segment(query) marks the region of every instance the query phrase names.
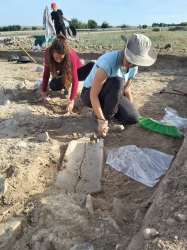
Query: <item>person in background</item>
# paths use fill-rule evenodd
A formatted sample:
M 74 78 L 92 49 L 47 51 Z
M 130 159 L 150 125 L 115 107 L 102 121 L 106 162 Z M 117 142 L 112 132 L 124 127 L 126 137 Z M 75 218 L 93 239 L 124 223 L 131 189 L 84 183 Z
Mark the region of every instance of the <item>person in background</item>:
M 157 55 L 155 50 L 151 48 L 151 42 L 149 38 L 141 34 L 132 34 L 129 40 L 123 35 L 120 37 L 125 41 L 125 46 L 124 50 L 109 52 L 101 56 L 96 62 L 90 73 L 84 82 L 84 83 L 81 95 L 82 100 L 85 105 L 93 109 L 92 118 L 98 121 L 98 131 L 101 136 L 105 137 L 109 131 L 113 132 L 122 131 L 125 124 L 136 124 L 140 118 L 140 116 L 133 104 L 133 100 L 131 90 L 131 84 L 138 71 L 138 66 L 150 66 L 156 61 Z
M 71 112 L 74 106 L 74 101 L 76 97 L 78 88 L 78 81 L 84 81 L 90 72 L 95 62 L 90 62 L 83 66 L 77 54 L 74 49 L 70 47 L 65 37 L 60 33 L 53 41 L 50 47 L 47 48 L 45 52 L 44 69 L 42 84 L 42 93 L 40 97 L 37 101 L 46 101 L 46 93 L 48 82 L 49 86 L 52 91 L 59 91 L 65 88 L 64 94 L 67 99 L 69 96 L 70 88 L 71 86 L 71 92 L 69 100 L 67 106 L 66 110 Z M 49 82 L 50 74 L 51 73 L 53 79 Z
M 57 9 L 57 7 L 56 3 L 52 3 L 51 6 L 51 7 L 53 10 L 51 13 L 51 17 L 53 22 L 54 20 L 55 31 L 56 29 L 56 35 L 60 34 L 61 31 L 62 33 L 66 38 L 66 31 L 65 27 L 64 20 L 68 22 L 68 23 L 72 22 L 66 18 L 63 14 L 62 10 L 61 9 Z

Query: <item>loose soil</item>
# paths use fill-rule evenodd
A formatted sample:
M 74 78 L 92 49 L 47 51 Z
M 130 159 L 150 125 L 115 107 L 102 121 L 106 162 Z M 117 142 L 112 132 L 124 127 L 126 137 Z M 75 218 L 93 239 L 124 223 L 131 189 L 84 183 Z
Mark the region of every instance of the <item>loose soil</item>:
M 180 220 L 178 214 L 185 215 L 187 206 L 186 173 L 187 166 L 186 155 L 186 144 L 183 144 L 184 139 L 178 139 L 141 129 L 138 124 L 131 126 L 126 126 L 124 131 L 118 134 L 109 134 L 104 141 L 105 157 L 103 165 L 102 190 L 98 193 L 92 195 L 94 214 L 87 211 L 86 204 L 87 196 L 74 193 L 69 193 L 65 190 L 58 190 L 54 184 L 69 142 L 82 137 L 96 135 L 97 124 L 91 118 L 91 110 L 85 108 L 80 98 L 81 83 L 73 112 L 68 118 L 61 115 L 65 113 L 66 100 L 62 99 L 62 93 L 56 93 L 49 90 L 50 100 L 46 102 L 34 103 L 38 93 L 33 87 L 37 79 L 42 78 L 42 73 L 36 72 L 36 66 L 43 67 L 43 60 L 44 52 L 28 52 L 39 64 L 8 62 L 8 56 L 15 53 L 15 51 L 0 51 L 0 96 L 1 100 L 0 125 L 6 120 L 14 119 L 18 113 L 29 108 L 33 111 L 25 120 L 19 120 L 19 124 L 11 124 L 5 128 L 0 127 L 1 148 L 0 159 L 0 174 L 7 182 L 7 191 L 2 194 L 0 207 L 1 229 L 14 224 L 19 226 L 10 227 L 8 236 L 6 229 L 0 236 L 1 249 L 10 250 L 25 250 L 29 249 L 40 250 L 69 250 L 77 243 L 83 243 L 87 242 L 93 245 L 95 250 L 131 249 L 135 250 L 152 249 L 187 249 L 186 224 L 186 217 Z M 166 52 L 166 54 L 159 54 L 157 61 L 153 66 L 148 68 L 140 67 L 139 72 L 132 85 L 134 104 L 142 116 L 161 120 L 165 113 L 165 107 L 168 106 L 178 111 L 179 116 L 187 118 L 187 97 L 176 95 L 154 93 L 163 88 L 169 91 L 175 89 L 187 91 L 187 55 Z M 173 163 L 167 174 L 152 188 L 146 186 L 115 170 L 105 163 L 109 150 L 126 145 L 135 145 L 139 148 L 143 147 L 150 148 L 175 156 Z M 142 230 L 147 227 L 155 228 L 160 234 L 145 241 Z M 78 53 L 82 60 L 96 60 L 101 54 Z M 48 132 L 50 140 L 46 142 L 37 142 L 36 137 L 43 132 Z M 15 146 L 19 142 L 25 142 L 24 146 Z M 11 103 L 3 104 L 8 98 Z M 19 83 L 24 83 L 24 87 L 20 87 Z

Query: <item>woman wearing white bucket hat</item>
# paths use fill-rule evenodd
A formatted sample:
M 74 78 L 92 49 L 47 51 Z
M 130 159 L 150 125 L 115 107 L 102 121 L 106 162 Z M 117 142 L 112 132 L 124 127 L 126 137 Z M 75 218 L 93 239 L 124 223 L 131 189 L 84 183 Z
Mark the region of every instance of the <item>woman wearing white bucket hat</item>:
M 129 40 L 123 35 L 121 37 L 126 44 L 124 50 L 109 52 L 101 56 L 96 62 L 90 73 L 84 82 L 83 89 L 81 95 L 82 100 L 86 106 L 93 108 L 93 113 L 92 118 L 98 121 L 98 131 L 101 136 L 106 136 L 108 131 L 122 131 L 125 124 L 133 124 L 137 123 L 140 117 L 132 102 L 132 97 L 130 85 L 132 81 L 135 77 L 138 71 L 138 66 L 151 66 L 156 61 L 157 57 L 156 51 L 152 48 L 150 39 L 144 35 L 140 34 L 132 34 Z M 123 125 L 119 124 L 120 121 Z

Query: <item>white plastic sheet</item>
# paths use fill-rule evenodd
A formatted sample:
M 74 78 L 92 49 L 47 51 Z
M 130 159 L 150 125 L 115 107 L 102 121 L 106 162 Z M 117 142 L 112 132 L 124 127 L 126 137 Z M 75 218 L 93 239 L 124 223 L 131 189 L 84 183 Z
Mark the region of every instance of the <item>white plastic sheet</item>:
M 37 79 L 33 87 L 34 89 L 38 89 L 41 90 L 42 88 L 42 84 L 43 80 L 44 79 L 41 78 Z M 47 91 L 49 89 L 49 85 L 47 85 Z M 49 79 L 48 83 L 52 80 L 50 79 Z
M 38 45 L 34 45 L 32 49 L 32 50 L 36 50 L 41 51 L 41 48 L 39 44 Z
M 180 134 L 185 135 L 187 134 L 187 118 L 183 118 L 179 116 L 178 115 L 177 111 L 174 109 L 167 106 L 166 106 L 165 110 L 166 112 L 164 117 L 164 121 L 165 120 L 167 124 L 171 124 L 177 127 L 178 130 Z
M 80 244 L 76 244 L 73 248 L 70 249 L 73 250 L 94 250 L 93 245 L 89 243 L 84 243 Z
M 134 145 L 126 146 L 111 150 L 108 155 L 106 163 L 118 171 L 122 172 L 128 176 L 149 187 L 153 187 L 159 180 L 161 176 L 165 174 L 169 167 L 174 156 L 157 151 L 153 149 L 148 148 L 144 148 L 140 149 Z
M 42 87 L 42 83 L 43 79 L 41 78 L 40 78 L 36 80 L 36 82 L 33 87 L 35 89 L 41 89 Z

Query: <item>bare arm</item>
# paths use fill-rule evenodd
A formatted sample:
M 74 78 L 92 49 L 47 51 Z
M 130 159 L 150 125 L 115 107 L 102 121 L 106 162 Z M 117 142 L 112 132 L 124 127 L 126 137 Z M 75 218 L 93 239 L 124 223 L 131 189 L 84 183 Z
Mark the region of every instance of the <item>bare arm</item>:
M 91 86 L 90 97 L 93 109 L 98 118 L 102 120 L 105 120 L 105 118 L 102 111 L 99 100 L 98 96 L 104 84 L 107 79 L 107 75 L 105 71 L 101 68 L 98 68 L 98 69 L 95 76 L 92 87 Z
M 130 84 L 131 86 L 132 80 L 133 79 L 129 79 L 126 84 L 124 89 L 125 95 L 127 98 L 128 100 L 129 98 L 130 102 L 133 102 L 132 94 Z
M 65 21 L 70 22 L 71 22 L 71 21 L 67 19 L 63 14 L 62 17 Z
M 45 101 L 46 99 L 46 95 L 47 87 L 50 76 L 50 68 L 48 60 L 48 54 L 49 48 L 47 48 L 45 52 L 44 65 L 44 70 L 42 82 L 42 92 L 40 98 L 35 101 L 41 102 L 39 101 Z

